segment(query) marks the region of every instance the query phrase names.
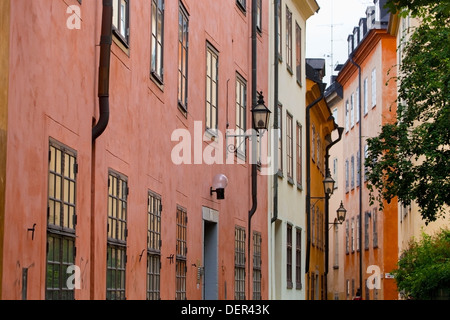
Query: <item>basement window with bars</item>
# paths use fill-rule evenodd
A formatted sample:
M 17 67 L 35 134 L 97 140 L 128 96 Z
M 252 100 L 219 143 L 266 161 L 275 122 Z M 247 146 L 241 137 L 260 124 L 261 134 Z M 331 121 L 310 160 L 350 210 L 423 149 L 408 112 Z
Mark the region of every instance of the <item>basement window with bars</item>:
M 245 253 L 245 245 L 246 233 L 243 227 L 236 226 L 235 229 L 235 300 L 245 300 L 245 279 L 246 275 L 245 268 L 245 260 L 246 262 Z
M 176 231 L 176 295 L 175 300 L 187 300 L 186 291 L 187 255 L 187 222 L 188 224 L 187 212 L 184 208 L 178 207 L 176 215 L 176 224 L 177 222 Z
M 148 220 L 147 237 L 147 300 L 160 300 L 160 280 L 161 258 L 161 248 L 162 244 L 161 235 L 161 214 L 162 208 L 160 196 L 150 191 L 149 192 L 148 197 L 147 216 Z
M 127 178 L 116 172 L 110 170 L 108 180 L 108 207 L 107 240 L 107 261 L 106 284 L 106 300 L 126 300 L 125 287 L 126 267 L 127 257 L 126 253 L 127 243 L 127 200 L 129 192 Z
M 76 211 L 76 178 L 78 169 L 76 152 L 65 146 L 53 140 L 50 140 L 49 149 L 48 203 L 47 218 L 47 251 L 46 274 L 46 300 L 74 300 L 74 290 L 68 288 L 67 281 L 71 274 L 67 272 L 67 268 L 74 264 L 76 252 L 76 224 L 77 220 Z
M 291 224 L 287 224 L 286 232 L 286 276 L 287 286 L 288 290 L 293 288 L 292 273 L 292 239 L 292 226 Z
M 300 228 L 296 228 L 296 270 L 296 289 L 302 289 L 302 281 L 303 275 L 301 271 L 301 259 L 302 235 L 302 229 Z
M 261 244 L 262 242 L 261 233 L 255 231 L 253 234 L 253 300 L 261 300 L 261 277 L 262 279 L 261 268 L 262 263 L 261 258 Z

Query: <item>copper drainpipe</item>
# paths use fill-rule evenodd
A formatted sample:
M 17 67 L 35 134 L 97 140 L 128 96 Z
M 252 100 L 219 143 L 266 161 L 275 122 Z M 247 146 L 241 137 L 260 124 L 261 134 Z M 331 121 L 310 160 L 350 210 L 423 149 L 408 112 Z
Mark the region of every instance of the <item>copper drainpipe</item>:
M 251 299 L 251 281 L 252 279 L 250 269 L 251 271 L 251 261 L 250 257 L 251 247 L 251 241 L 252 237 L 251 230 L 251 222 L 252 218 L 256 211 L 257 207 L 257 174 L 256 151 L 256 140 L 255 135 L 252 139 L 252 153 L 251 176 L 252 203 L 252 207 L 249 211 L 248 219 L 248 260 L 247 258 L 248 266 L 248 295 L 247 299 Z M 256 32 L 257 18 L 257 0 L 252 0 L 252 12 L 251 19 L 252 29 L 251 36 L 252 44 L 251 48 L 252 60 L 252 109 L 257 105 L 257 36 Z M 252 122 L 252 134 L 254 134 L 253 121 Z
M 105 130 L 108 124 L 110 112 L 109 107 L 109 90 L 110 68 L 110 63 L 112 39 L 113 2 L 113 0 L 103 0 L 101 30 L 99 71 L 98 78 L 98 92 L 100 117 L 96 125 L 92 128 L 92 132 L 91 183 L 91 233 L 95 235 L 95 213 L 96 209 L 95 205 L 96 181 L 96 158 L 95 141 Z M 93 236 L 91 243 L 91 279 L 95 279 L 95 268 L 94 268 L 96 257 L 95 248 L 96 244 Z M 95 285 L 91 280 L 90 289 L 91 299 L 95 299 Z
M 108 124 L 110 115 L 109 104 L 109 89 L 110 67 L 110 62 L 112 39 L 112 30 L 113 8 L 113 0 L 103 0 L 102 26 L 101 29 L 100 52 L 99 72 L 98 89 L 99 107 L 100 117 L 97 123 L 92 130 L 92 141 L 94 142 L 105 130 Z
M 362 160 L 362 123 L 361 125 L 362 119 L 362 112 L 361 108 L 362 104 L 361 87 L 362 81 L 361 74 L 362 70 L 360 65 L 354 61 L 353 51 L 348 60 L 358 69 L 359 93 L 359 120 L 360 121 L 359 126 L 359 159 L 360 167 L 358 168 L 359 172 L 359 179 L 360 183 L 359 192 L 359 246 L 360 250 L 359 259 L 359 287 L 361 294 L 362 298 L 364 289 L 365 292 L 366 288 L 363 289 L 363 262 L 362 256 L 364 252 L 362 248 L 362 191 L 363 187 L 362 178 L 362 172 L 361 168 Z

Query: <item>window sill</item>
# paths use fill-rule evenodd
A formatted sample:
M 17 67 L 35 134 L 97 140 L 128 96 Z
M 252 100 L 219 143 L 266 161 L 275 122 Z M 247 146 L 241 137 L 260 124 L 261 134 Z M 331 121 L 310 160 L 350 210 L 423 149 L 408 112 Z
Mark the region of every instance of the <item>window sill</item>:
M 293 71 L 291 67 L 292 66 L 287 65 L 287 70 L 292 77 L 293 75 Z
M 214 129 L 206 128 L 205 131 L 206 136 L 212 140 L 213 141 L 215 141 L 217 137 L 218 139 L 218 134 L 217 129 Z
M 155 76 L 151 73 L 149 79 L 150 77 L 150 79 L 161 92 L 164 92 L 164 83 L 162 82 Z
M 239 9 L 242 13 L 242 15 L 243 13 L 245 17 L 246 13 L 246 8 L 238 1 L 236 1 L 236 4 Z
M 164 84 L 163 78 L 157 74 L 157 72 L 153 70 L 151 70 L 150 73 L 150 75 L 153 81 L 157 83 L 158 85 L 163 86 Z
M 179 102 L 178 103 L 178 110 L 182 113 L 185 118 L 187 118 L 187 109 L 184 105 Z
M 246 159 L 246 154 L 238 150 L 236 150 L 235 154 L 238 159 L 239 157 L 239 159 L 244 161 L 245 163 Z
M 113 41 L 129 58 L 130 56 L 130 52 L 129 45 L 126 44 L 124 40 L 114 32 L 113 33 Z

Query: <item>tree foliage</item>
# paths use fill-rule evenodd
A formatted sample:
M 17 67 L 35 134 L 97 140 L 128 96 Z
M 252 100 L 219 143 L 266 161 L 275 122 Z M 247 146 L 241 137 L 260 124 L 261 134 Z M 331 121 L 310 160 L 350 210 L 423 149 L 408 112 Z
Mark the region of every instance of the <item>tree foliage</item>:
M 448 11 L 448 1 L 443 6 L 439 2 L 426 0 L 404 1 L 394 1 L 403 4 L 420 15 L 421 24 L 413 30 L 405 47 L 403 59 L 399 67 L 398 76 L 394 80 L 398 82 L 397 120 L 393 123 L 384 125 L 379 136 L 368 139 L 368 155 L 366 162 L 371 203 L 378 200 L 382 208 L 382 200 L 390 201 L 395 197 L 406 206 L 413 201 L 417 202 L 423 219 L 428 223 L 448 213 L 450 202 L 450 77 L 450 21 Z M 409 7 L 417 4 L 426 4 L 430 4 L 426 7 Z
M 386 6 L 391 13 L 398 13 L 405 14 L 409 13 L 413 16 L 422 16 L 427 13 L 427 11 L 431 9 L 432 12 L 438 12 L 441 14 L 448 15 L 450 12 L 450 1 L 432 0 L 387 0 Z
M 406 297 L 412 297 L 413 299 L 424 300 L 433 299 L 436 294 L 438 289 L 450 289 L 450 229 L 443 229 L 439 232 L 432 236 L 422 233 L 422 238 L 419 240 L 412 240 L 409 245 L 408 249 L 403 252 L 397 264 L 397 269 L 392 272 L 394 275 L 397 285 L 399 291 L 403 293 Z

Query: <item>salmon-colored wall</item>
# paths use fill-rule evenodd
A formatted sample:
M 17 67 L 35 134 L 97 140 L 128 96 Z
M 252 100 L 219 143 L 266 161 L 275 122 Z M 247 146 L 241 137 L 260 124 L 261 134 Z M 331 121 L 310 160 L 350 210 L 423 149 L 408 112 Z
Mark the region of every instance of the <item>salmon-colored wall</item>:
M 94 28 L 84 28 L 72 32 L 66 27 L 67 13 L 67 5 L 62 1 L 55 0 L 48 2 L 19 0 L 11 2 L 11 13 L 9 93 L 8 134 L 6 203 L 4 225 L 5 229 L 3 250 L 2 299 L 20 299 L 22 295 L 22 268 L 28 268 L 27 299 L 43 299 L 45 294 L 47 186 L 49 138 L 52 137 L 76 150 L 80 165 L 78 178 L 77 199 L 77 210 L 80 215 L 77 231 L 78 239 L 89 239 L 90 233 L 90 161 L 92 112 L 95 105 L 95 37 Z M 89 268 L 89 240 L 82 240 L 77 242 L 78 250 L 77 261 L 84 275 Z M 95 23 L 95 6 L 91 6 L 90 10 L 84 10 L 83 20 L 86 25 Z M 89 298 L 89 292 L 81 289 L 79 298 Z M 83 276 L 83 286 L 89 287 L 89 278 Z M 28 229 L 32 227 L 36 224 L 34 239 Z
M 10 34 L 10 0 L 0 2 L 0 70 L 2 70 L 0 77 L 0 288 L 2 287 L 3 261 L 4 226 L 5 208 L 6 176 L 6 164 L 7 142 L 8 109 L 9 68 L 9 56 Z M 0 289 L 0 300 L 2 298 L 2 293 Z
M 164 85 L 162 89 L 150 79 L 150 1 L 131 1 L 130 26 L 130 48 L 125 52 L 115 41 L 111 48 L 110 121 L 104 134 L 92 146 L 91 137 L 93 118 L 98 119 L 97 81 L 101 11 L 101 2 L 87 1 L 81 5 L 82 22 L 80 31 L 66 28 L 67 5 L 78 5 L 78 1 L 47 0 L 33 1 L 18 0 L 11 3 L 11 48 L 9 104 L 11 111 L 8 118 L 7 186 L 6 195 L 2 287 L 3 299 L 20 299 L 22 268 L 28 267 L 28 299 L 45 299 L 48 154 L 48 144 L 51 137 L 77 151 L 79 170 L 77 178 L 77 249 L 76 264 L 81 267 L 82 288 L 75 293 L 76 299 L 106 299 L 106 240 L 108 192 L 107 183 L 109 168 L 127 176 L 129 185 L 126 290 L 127 299 L 146 299 L 146 259 L 140 260 L 140 254 L 146 247 L 148 189 L 157 193 L 162 197 L 161 299 L 175 299 L 175 264 L 166 258 L 175 253 L 176 237 L 176 205 L 184 207 L 188 214 L 187 299 L 202 299 L 202 285 L 197 289 L 197 270 L 193 265 L 203 261 L 203 229 L 202 206 L 217 210 L 219 214 L 218 283 L 219 299 L 234 299 L 234 229 L 236 224 L 246 228 L 247 240 L 252 237 L 248 230 L 248 213 L 251 207 L 251 173 L 249 165 L 174 165 L 171 159 L 171 150 L 178 143 L 170 141 L 174 129 L 187 128 L 194 139 L 195 121 L 205 122 L 205 80 L 206 40 L 219 51 L 219 130 L 225 134 L 227 106 L 231 129 L 235 121 L 235 76 L 237 70 L 247 81 L 248 112 L 251 105 L 251 72 L 250 3 L 244 16 L 234 2 L 182 0 L 189 14 L 189 111 L 186 117 L 177 109 L 178 1 L 165 1 Z M 252 220 L 252 230 L 262 233 L 262 297 L 267 299 L 267 182 L 265 176 L 258 176 L 258 208 Z M 268 92 L 268 48 L 267 23 L 263 22 L 263 32 L 258 37 L 258 91 Z M 213 178 L 217 173 L 224 173 L 229 181 L 224 200 L 219 201 L 209 193 Z M 37 227 L 33 241 L 28 230 L 35 222 Z M 263 20 L 267 17 L 268 3 L 263 2 Z M 251 298 L 251 288 L 246 280 L 246 298 Z M 247 280 L 254 273 L 246 270 Z M 201 142 L 203 149 L 211 142 Z M 247 127 L 251 126 L 249 111 Z

